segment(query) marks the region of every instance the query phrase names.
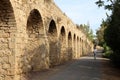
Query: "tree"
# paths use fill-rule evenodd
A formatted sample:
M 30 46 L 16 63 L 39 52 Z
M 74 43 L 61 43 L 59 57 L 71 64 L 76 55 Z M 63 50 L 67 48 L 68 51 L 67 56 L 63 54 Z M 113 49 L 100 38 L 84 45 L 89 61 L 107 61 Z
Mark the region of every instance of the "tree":
M 106 28 L 106 23 L 103 19 L 103 21 L 100 28 L 99 27 L 99 31 L 98 29 L 96 33 L 99 44 L 97 45 L 103 46 L 105 42 L 104 39 L 104 31 Z
M 117 3 L 117 1 L 114 5 L 114 7 L 111 17 L 111 19 L 108 26 L 105 31 L 105 39 L 109 47 L 110 46 L 114 51 L 119 50 L 120 50 L 120 46 L 119 48 L 120 42 L 120 4 Z
M 104 2 L 100 2 L 103 0 L 100 0 L 95 3 L 99 5 L 97 6 L 104 6 L 106 10 L 107 9 L 112 11 L 112 15 L 108 18 L 108 24 L 106 29 L 105 30 L 104 37 L 105 41 L 109 47 L 113 50 L 113 53 L 111 57 L 112 61 L 116 64 L 120 66 L 120 46 L 119 48 L 120 44 L 120 0 L 106 0 L 112 3 L 110 4 L 104 4 Z
M 114 4 L 116 1 L 120 1 L 118 0 L 105 0 L 107 1 L 103 0 L 97 0 L 99 1 L 95 2 L 98 6 L 99 7 L 105 6 L 104 7 L 105 9 L 112 10 L 114 6 Z M 107 2 L 110 4 L 105 4 Z
M 93 33 L 92 28 L 91 30 L 89 24 L 86 25 L 86 24 L 83 25 L 82 23 L 79 27 L 80 30 L 85 34 L 86 34 L 86 36 L 89 40 L 93 41 L 94 36 Z M 77 26 L 78 28 L 78 25 Z

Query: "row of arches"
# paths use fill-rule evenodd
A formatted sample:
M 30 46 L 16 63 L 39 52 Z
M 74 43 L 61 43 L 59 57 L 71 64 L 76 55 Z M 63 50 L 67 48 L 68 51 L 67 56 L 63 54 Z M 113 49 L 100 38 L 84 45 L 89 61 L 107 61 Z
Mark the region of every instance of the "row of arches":
M 84 46 L 84 40 L 78 36 L 80 36 L 81 35 L 76 35 L 75 31 L 71 30 L 66 30 L 67 26 L 61 25 L 63 26 L 58 26 L 59 23 L 54 19 L 50 19 L 45 25 L 45 19 L 43 19 L 43 17 L 38 9 L 35 9 L 31 10 L 29 14 L 26 22 L 26 26 L 22 26 L 21 28 L 25 27 L 25 32 L 22 32 L 18 30 L 19 29 L 19 24 L 17 24 L 19 18 L 15 18 L 15 14 L 12 6 L 9 0 L 1 0 L 0 3 L 0 34 L 0 53 L 2 51 L 7 53 L 7 51 L 13 55 L 7 55 L 7 56 L 3 54 L 3 55 L 1 58 L 0 56 L 1 61 L 5 57 L 7 57 L 9 62 L 5 61 L 6 62 L 0 62 L 0 63 L 4 64 L 10 65 L 12 66 L 4 70 L 9 70 L 14 71 L 12 72 L 17 74 L 11 74 L 13 76 L 10 76 L 12 78 L 16 75 L 21 74 L 25 72 L 32 71 L 36 71 L 47 68 L 66 62 L 66 61 L 80 57 L 83 53 L 83 48 L 86 50 Z M 22 36 L 15 36 L 22 33 L 26 33 Z M 2 74 L 5 75 L 7 78 L 8 76 L 7 74 Z M 20 71 L 17 73 L 18 70 L 22 70 Z M 48 24 L 47 28 L 46 25 L 46 24 Z M 3 69 L 4 65 L 1 69 Z M 21 42 L 18 41 L 22 40 L 21 41 Z M 85 44 L 88 45 L 88 43 Z M 0 64 L 0 65 L 1 67 L 2 65 Z M 27 34 L 27 38 L 26 36 Z M 2 48 L 1 46 L 2 44 Z M 21 47 L 22 45 L 22 49 Z
M 68 31 L 68 34 L 67 31 L 66 31 L 64 26 L 61 27 L 60 32 L 59 34 L 58 31 L 59 33 L 58 28 L 56 25 L 58 24 L 55 22 L 56 21 L 52 19 L 49 24 L 47 33 L 49 46 L 49 58 L 50 66 L 56 65 L 65 61 L 70 60 L 74 58 L 77 58 L 79 55 L 79 58 L 81 54 L 82 56 L 82 47 L 81 49 L 82 45 L 81 47 L 82 42 L 81 38 L 80 38 L 74 33 L 73 37 L 72 35 L 72 31 Z M 27 32 L 29 40 L 29 43 L 31 44 L 33 43 L 34 45 L 34 41 L 32 40 L 36 40 L 34 39 L 38 38 L 40 39 L 40 37 L 37 37 L 41 35 L 39 34 L 44 34 L 44 30 L 42 18 L 39 11 L 36 9 L 35 9 L 31 11 L 29 17 L 28 16 L 27 27 Z M 31 39 L 32 39 L 31 42 L 30 39 Z

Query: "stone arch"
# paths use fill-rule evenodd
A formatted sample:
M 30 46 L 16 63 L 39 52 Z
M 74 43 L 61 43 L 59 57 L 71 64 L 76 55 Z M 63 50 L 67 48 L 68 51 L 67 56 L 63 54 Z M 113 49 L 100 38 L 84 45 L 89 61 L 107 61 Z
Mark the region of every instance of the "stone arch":
M 76 52 L 77 55 L 77 59 L 79 56 L 79 37 L 77 35 L 77 54 Z
M 59 56 L 57 52 L 58 48 L 57 41 L 58 43 L 57 38 L 57 29 L 56 24 L 54 20 L 51 20 L 51 21 L 49 25 L 48 33 L 49 41 L 49 55 L 50 67 L 55 66 L 53 65 L 57 65 L 58 61 L 58 58 Z
M 88 52 L 88 43 L 86 38 L 85 43 L 85 50 L 86 48 L 85 52 L 85 56 Z
M 79 46 L 78 53 L 80 58 L 81 54 L 81 48 L 80 37 L 79 38 L 78 46 L 79 44 L 78 48 Z
M 15 39 L 16 41 L 15 37 L 17 29 L 15 17 L 14 11 L 11 3 L 10 0 L 0 0 L 0 55 L 3 57 L 0 57 L 0 60 L 1 60 L 2 60 L 2 62 L 0 61 L 0 62 L 1 63 L 5 65 L 1 66 L 0 64 L 1 67 L 0 66 L 1 73 L 0 75 L 4 75 L 4 77 L 0 77 L 1 80 L 5 80 L 9 78 L 9 79 L 13 80 L 14 78 L 14 74 L 7 75 L 9 74 L 7 73 L 5 73 L 8 72 L 13 73 L 14 73 L 15 69 L 14 71 L 15 67 L 15 58 L 16 60 L 15 55 L 15 45 L 16 47 L 15 43 Z M 6 65 L 7 65 L 7 67 L 3 66 Z M 7 71 L 5 72 L 4 72 L 2 71 Z
M 76 35 L 74 33 L 74 58 L 76 58 Z
M 82 55 L 84 55 L 84 42 L 82 38 Z
M 46 49 L 44 34 L 45 36 L 44 31 L 43 23 L 42 18 L 42 17 L 39 11 L 40 10 L 34 9 L 30 11 L 27 21 L 27 24 L 26 29 L 28 37 L 27 39 L 27 43 L 25 48 L 24 57 L 22 58 L 26 58 L 27 62 L 22 61 L 24 62 L 23 64 L 24 66 L 23 71 L 37 71 L 41 69 L 42 67 L 42 69 L 46 68 L 46 64 L 48 63 L 44 62 L 45 63 L 41 62 L 46 59 L 47 51 L 47 47 Z M 27 65 L 31 66 L 28 68 Z M 25 69 L 27 70 L 24 70 Z
M 64 26 L 62 26 L 60 30 L 60 44 L 61 48 L 60 53 L 60 61 L 62 62 L 66 61 L 67 57 L 66 59 L 67 56 L 66 51 L 66 34 Z
M 73 53 L 72 48 L 72 36 L 70 31 L 68 34 L 68 59 L 71 60 L 72 58 L 72 53 L 73 55 L 72 51 Z
M 56 24 L 54 20 L 51 20 L 51 21 L 49 25 L 48 33 L 53 36 L 57 36 L 57 29 Z
M 38 38 L 39 35 L 44 33 L 44 30 L 42 18 L 40 13 L 37 9 L 33 9 L 30 13 L 27 21 L 27 31 L 28 37 L 34 38 L 32 37 L 37 38 Z
M 82 54 L 82 42 L 80 37 L 80 57 Z

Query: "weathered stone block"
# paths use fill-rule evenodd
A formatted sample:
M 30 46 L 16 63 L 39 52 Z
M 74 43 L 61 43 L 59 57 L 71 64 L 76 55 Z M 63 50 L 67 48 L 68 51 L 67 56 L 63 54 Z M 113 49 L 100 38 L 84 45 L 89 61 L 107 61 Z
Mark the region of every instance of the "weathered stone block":
M 4 34 L 0 34 L 0 38 L 9 38 L 10 36 L 10 34 L 8 33 L 2 33 Z
M 14 79 L 13 76 L 5 76 L 5 80 L 13 80 Z
M 4 38 L 0 38 L 0 44 L 4 43 L 8 43 L 8 39 Z
M 0 46 L 0 50 L 3 50 L 8 48 L 8 44 L 4 43 L 6 44 L 1 44 Z
M 11 67 L 12 66 L 8 63 L 5 63 L 2 65 L 3 69 L 10 69 Z

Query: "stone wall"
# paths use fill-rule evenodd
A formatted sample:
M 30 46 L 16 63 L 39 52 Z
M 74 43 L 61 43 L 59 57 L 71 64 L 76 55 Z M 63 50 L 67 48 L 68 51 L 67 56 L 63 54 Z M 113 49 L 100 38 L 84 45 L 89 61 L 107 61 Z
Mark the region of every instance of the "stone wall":
M 69 60 L 76 59 L 83 55 L 85 55 L 92 50 L 92 44 L 80 30 L 76 28 L 76 25 L 58 8 L 55 4 L 53 0 L 0 0 L 0 80 L 22 80 L 27 79 L 26 76 L 30 71 L 40 71 L 46 69 L 48 69 L 53 66 L 61 64 Z

